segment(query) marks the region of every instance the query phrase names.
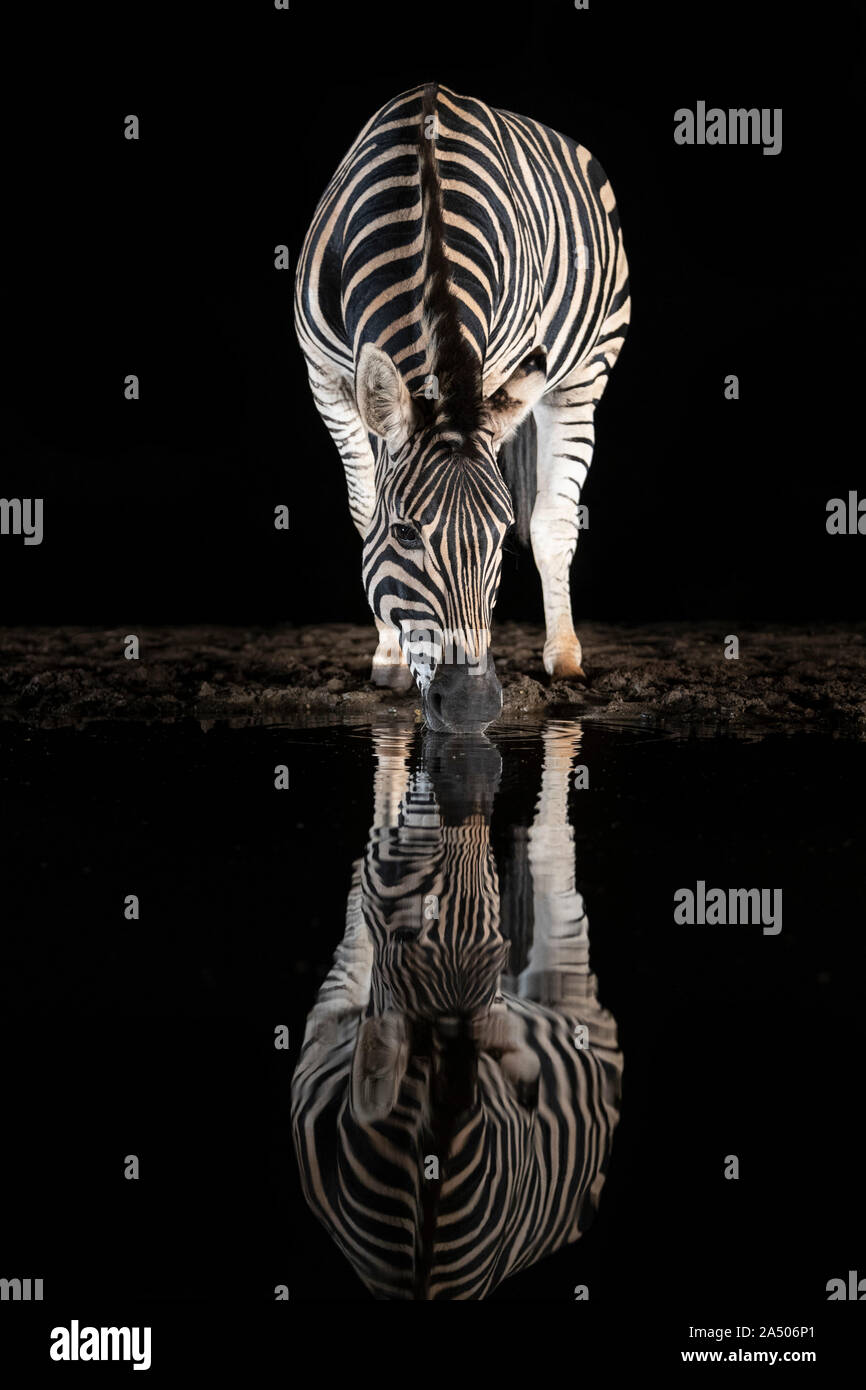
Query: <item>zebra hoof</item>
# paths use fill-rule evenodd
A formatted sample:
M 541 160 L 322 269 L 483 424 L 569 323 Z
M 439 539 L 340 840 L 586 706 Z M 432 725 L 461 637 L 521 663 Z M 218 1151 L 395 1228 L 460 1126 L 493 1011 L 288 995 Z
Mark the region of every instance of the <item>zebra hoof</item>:
M 545 670 L 552 679 L 587 683 L 587 678 L 581 664 L 582 655 L 580 643 L 575 640 L 573 644 L 566 646 L 545 646 L 543 661 Z
M 374 660 L 371 672 L 371 680 L 374 685 L 380 688 L 386 688 L 401 693 L 407 691 L 413 684 L 412 674 L 408 666 L 404 663 L 378 663 Z

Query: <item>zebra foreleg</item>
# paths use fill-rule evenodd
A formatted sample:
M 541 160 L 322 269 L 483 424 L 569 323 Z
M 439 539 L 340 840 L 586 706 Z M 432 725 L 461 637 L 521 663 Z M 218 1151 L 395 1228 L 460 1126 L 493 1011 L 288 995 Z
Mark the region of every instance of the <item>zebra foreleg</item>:
M 378 645 L 372 661 L 371 681 L 376 686 L 389 688 L 398 692 L 406 691 L 413 683 L 412 675 L 401 650 L 399 640 L 399 634 L 395 628 L 388 626 L 377 618 L 376 622 L 379 635 Z
M 572 771 L 581 745 L 581 731 L 553 726 L 545 730 L 542 782 L 532 823 L 527 832 L 528 861 L 532 883 L 533 937 L 525 969 L 518 976 L 517 991 L 521 998 L 533 1000 L 587 1026 L 590 1047 L 614 1049 L 617 1045 L 615 1020 L 599 1003 L 596 978 L 589 965 L 589 923 L 582 894 L 576 888 L 574 830 L 569 818 L 568 805 Z
M 531 543 L 542 586 L 546 631 L 543 660 L 546 672 L 555 679 L 583 679 L 581 644 L 574 630 L 570 589 L 570 570 L 581 524 L 580 495 L 592 458 L 594 443 L 594 400 L 587 400 L 583 387 L 552 392 L 535 407 L 537 438 L 537 492 L 530 523 Z
M 375 459 L 367 429 L 358 411 L 352 383 L 331 365 L 308 356 L 307 364 L 310 387 L 317 408 L 339 452 L 345 473 L 350 514 L 362 540 L 366 537 L 376 505 Z M 371 680 L 374 685 L 400 691 L 408 690 L 412 683 L 412 676 L 401 651 L 398 632 L 377 620 L 378 644 L 372 661 Z
M 518 980 L 519 994 L 564 1012 L 573 1011 L 590 996 L 595 982 L 589 972 L 589 926 L 582 895 L 575 888 L 575 835 L 567 813 L 571 773 L 581 742 L 581 729 L 552 727 L 545 730 L 542 781 L 533 821 L 527 832 L 528 861 L 532 884 L 533 916 L 533 938 L 526 967 Z

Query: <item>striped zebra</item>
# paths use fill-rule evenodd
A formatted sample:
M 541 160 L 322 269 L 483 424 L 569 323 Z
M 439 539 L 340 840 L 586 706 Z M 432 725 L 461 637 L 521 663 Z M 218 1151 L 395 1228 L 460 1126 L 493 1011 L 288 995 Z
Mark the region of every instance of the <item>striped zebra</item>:
M 613 1017 L 599 1006 L 589 963 L 588 922 L 574 879 L 574 836 L 567 818 L 568 785 L 580 734 L 554 727 L 545 734 L 545 765 L 533 825 L 516 841 L 524 893 L 511 896 L 512 942 L 501 931 L 499 882 L 490 839 L 490 813 L 500 770 L 499 756 L 489 744 L 466 749 L 460 760 L 431 761 L 429 741 L 421 767 L 410 767 L 411 735 L 382 731 L 376 735 L 375 814 L 364 858 L 354 866 L 343 938 L 310 1015 L 292 1086 L 293 1138 L 305 1199 L 370 1291 L 381 1300 L 483 1299 L 506 1277 L 580 1237 L 592 1217 L 604 1181 L 618 1115 L 622 1063 Z
M 438 730 L 480 730 L 500 713 L 502 696 L 487 643 L 500 577 L 503 537 L 516 520 L 520 540 L 531 545 L 541 580 L 546 624 L 544 667 L 553 678 L 583 678 L 581 647 L 573 626 L 569 575 L 579 527 L 579 498 L 594 450 L 594 411 L 623 343 L 629 317 L 628 270 L 614 196 L 602 168 L 586 149 L 539 123 L 430 84 L 405 92 L 382 107 L 368 122 L 337 169 L 313 217 L 296 274 L 295 322 L 315 403 L 342 457 L 351 516 L 363 540 L 363 581 L 380 636 L 371 671 L 374 682 L 401 690 L 417 681 L 429 727 Z

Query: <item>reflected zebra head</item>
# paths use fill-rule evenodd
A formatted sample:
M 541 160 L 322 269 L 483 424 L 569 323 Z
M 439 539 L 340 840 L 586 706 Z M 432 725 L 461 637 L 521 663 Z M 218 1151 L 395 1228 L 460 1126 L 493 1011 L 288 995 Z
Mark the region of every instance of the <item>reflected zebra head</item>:
M 356 1111 L 368 1120 L 384 1117 L 377 1097 L 386 1053 L 390 1058 L 389 1075 L 398 1088 L 404 1042 L 409 1053 L 429 1059 L 429 1100 L 461 1109 L 476 1102 L 477 1053 L 487 1037 L 487 1017 L 497 1000 L 510 949 L 500 930 L 498 873 L 490 840 L 490 815 L 502 768 L 499 753 L 485 738 L 443 738 L 426 736 L 423 764 L 412 771 L 380 765 L 379 790 L 384 773 L 389 806 L 378 797 L 377 822 L 371 829 L 360 874 L 361 906 L 371 945 L 370 1014 L 362 1026 L 352 1089 Z M 380 1059 L 375 1067 L 368 1067 L 364 1039 L 368 1037 Z M 387 1086 L 382 1096 L 387 1110 L 394 1101 Z
M 485 737 L 443 738 L 427 734 L 420 767 L 398 770 L 397 785 L 389 784 L 390 808 L 371 829 L 359 877 L 361 911 L 372 948 L 369 1013 L 361 1024 L 353 1062 L 350 1094 L 354 1119 L 365 1125 L 388 1121 L 414 1068 L 414 1090 L 425 1131 L 447 1149 L 461 1130 L 484 1125 L 484 1113 L 491 1100 L 508 1111 L 519 1134 L 529 1127 L 538 1098 L 539 1064 L 522 1022 L 507 1010 L 501 984 L 510 959 L 510 942 L 502 935 L 499 878 L 490 835 L 491 814 L 501 775 L 501 754 Z M 399 807 L 392 798 L 399 786 Z
M 445 378 L 448 398 L 413 395 L 388 354 L 367 343 L 359 355 L 355 389 L 359 410 L 371 434 L 379 437 L 375 506 L 364 547 L 363 574 L 368 600 L 376 617 L 401 648 L 422 695 L 427 723 L 435 731 L 478 732 L 499 715 L 503 697 L 489 648 L 492 617 L 500 581 L 503 540 L 515 520 L 512 499 L 497 462 L 499 447 L 529 410 L 545 380 L 543 349 L 531 355 L 489 402 L 481 401 L 478 367 L 463 361 L 460 391 Z

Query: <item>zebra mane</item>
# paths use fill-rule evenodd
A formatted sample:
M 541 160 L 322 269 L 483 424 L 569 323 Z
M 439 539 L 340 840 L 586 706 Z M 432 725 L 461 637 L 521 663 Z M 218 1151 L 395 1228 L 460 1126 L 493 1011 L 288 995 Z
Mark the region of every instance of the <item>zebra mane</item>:
M 430 347 L 431 371 L 437 377 L 438 389 L 434 418 L 435 425 L 470 436 L 485 423 L 482 397 L 480 364 L 461 330 L 456 300 L 451 291 L 449 265 L 445 250 L 445 225 L 443 215 L 443 194 L 437 166 L 436 143 L 438 136 L 437 100 L 438 83 L 427 83 L 423 90 L 419 143 L 419 171 L 424 239 L 422 320 Z

